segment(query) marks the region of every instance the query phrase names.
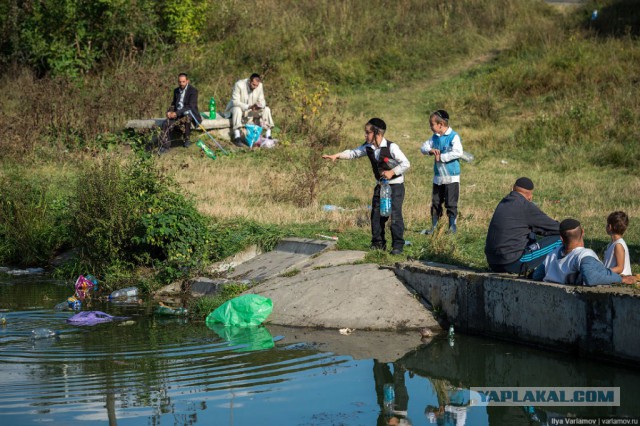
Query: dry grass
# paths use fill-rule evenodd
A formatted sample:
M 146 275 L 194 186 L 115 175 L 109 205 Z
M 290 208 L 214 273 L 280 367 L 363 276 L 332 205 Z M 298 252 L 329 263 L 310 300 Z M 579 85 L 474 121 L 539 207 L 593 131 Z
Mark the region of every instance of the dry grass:
M 633 196 L 640 188 L 640 177 L 631 175 L 622 176 L 620 171 L 587 166 L 576 170 L 560 170 L 539 158 L 524 158 L 514 151 L 489 149 L 512 132 L 509 124 L 523 119 L 520 112 L 504 118 L 504 125 L 494 126 L 489 122 L 474 126 L 468 117 L 455 115 L 456 109 L 448 107 L 445 98 L 443 106 L 452 112 L 452 127 L 461 135 L 464 148 L 477 156 L 473 163 L 462 163 L 459 234 L 471 239 L 472 248 L 461 248 L 472 251 L 464 256 L 477 266 L 484 266 L 483 243 L 486 230 L 494 209 L 501 198 L 508 193 L 517 176 L 528 175 L 536 184 L 535 201 L 547 214 L 559 220 L 574 216 L 584 223 L 589 243 L 598 251 L 609 241 L 604 229 L 607 213 L 621 208 L 631 216 L 631 225 L 626 236 L 635 261 L 640 253 L 640 246 L 632 243 L 640 238 L 640 226 L 635 226 L 635 218 L 640 217 L 640 203 Z M 290 203 L 279 201 L 278 190 L 291 171 L 291 166 L 280 161 L 283 147 L 267 152 L 245 152 L 213 161 L 195 154 L 195 147 L 188 151 L 176 148 L 171 155 L 162 158 L 162 162 L 197 199 L 201 211 L 215 217 L 227 219 L 242 217 L 262 223 L 284 225 L 318 223 L 332 233 L 368 232 L 368 209 L 373 186 L 369 162 L 365 158 L 354 161 L 339 161 L 331 167 L 331 186 L 321 193 L 317 203 L 308 207 L 298 207 Z M 416 233 L 430 223 L 429 210 L 432 176 L 432 159 L 421 155 L 419 149 L 423 141 L 430 136 L 426 112 L 441 106 L 428 97 L 434 91 L 419 81 L 390 92 L 371 90 L 347 98 L 348 121 L 340 147 L 329 152 L 356 147 L 362 140 L 362 125 L 373 116 L 380 116 L 388 122 L 387 137 L 400 145 L 412 165 L 406 176 L 406 193 L 404 212 L 407 231 L 406 238 L 416 244 L 428 244 L 429 238 Z M 348 211 L 329 213 L 322 210 L 323 203 L 345 207 Z M 386 99 L 382 105 L 375 101 L 381 98 Z M 411 104 L 411 98 L 423 99 Z

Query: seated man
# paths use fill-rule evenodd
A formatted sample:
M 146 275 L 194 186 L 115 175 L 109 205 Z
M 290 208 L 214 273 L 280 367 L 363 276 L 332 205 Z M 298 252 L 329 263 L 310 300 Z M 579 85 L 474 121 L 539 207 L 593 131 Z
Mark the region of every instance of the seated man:
M 265 137 L 271 138 L 271 130 L 274 126 L 270 108 L 266 106 L 262 82 L 259 75 L 254 73 L 247 79 L 240 80 L 235 83 L 232 92 L 231 99 L 226 107 L 225 116 L 231 116 L 232 127 L 233 131 L 233 142 L 237 145 L 242 145 L 240 134 L 241 129 L 249 118 L 256 124 L 266 129 Z
M 636 279 L 632 276 L 626 276 L 622 277 L 604 266 L 593 250 L 584 247 L 584 230 L 576 219 L 565 219 L 559 226 L 562 245 L 546 257 L 543 263 L 536 268 L 533 275 L 534 280 L 564 284 L 593 286 L 616 283 L 634 284 Z
M 485 254 L 491 270 L 495 272 L 508 272 L 524 275 L 533 270 L 543 261 L 545 256 L 561 244 L 558 234 L 558 222 L 552 219 L 544 213 L 532 202 L 534 185 L 530 178 L 522 177 L 516 180 L 511 193 L 501 200 L 496 209 L 490 223 L 485 246 Z M 538 241 L 537 235 L 546 236 Z
M 162 132 L 160 136 L 161 147 L 160 152 L 166 152 L 171 146 L 170 135 L 172 131 L 179 130 L 183 135 L 183 146 L 188 147 L 190 143 L 189 138 L 190 130 L 193 117 L 200 122 L 201 118 L 198 108 L 198 92 L 196 88 L 189 84 L 189 80 L 186 73 L 180 73 L 178 77 L 179 88 L 174 89 L 172 102 L 166 114 L 167 118 L 162 126 Z

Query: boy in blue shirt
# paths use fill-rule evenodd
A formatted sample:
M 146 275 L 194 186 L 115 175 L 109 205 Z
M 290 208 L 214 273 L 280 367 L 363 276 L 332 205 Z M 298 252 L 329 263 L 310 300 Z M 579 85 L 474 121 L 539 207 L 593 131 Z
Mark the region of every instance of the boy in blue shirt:
M 459 159 L 464 153 L 459 135 L 449 127 L 449 114 L 444 110 L 437 110 L 430 115 L 429 122 L 433 134 L 430 139 L 424 142 L 421 148 L 421 154 L 434 156 L 434 172 L 431 210 L 432 226 L 430 230 L 423 230 L 421 234 L 432 234 L 435 230 L 439 219 L 443 214 L 442 204 L 444 203 L 449 221 L 449 232 L 454 233 L 458 230 L 456 222 L 458 211 L 457 206 L 459 197 L 460 179 L 460 166 Z

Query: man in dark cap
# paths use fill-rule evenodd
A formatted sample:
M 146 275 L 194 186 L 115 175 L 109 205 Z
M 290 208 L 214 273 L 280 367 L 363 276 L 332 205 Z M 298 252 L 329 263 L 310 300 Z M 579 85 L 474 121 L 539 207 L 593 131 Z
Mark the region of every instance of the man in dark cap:
M 405 191 L 403 174 L 409 169 L 410 163 L 397 144 L 385 139 L 386 125 L 384 121 L 378 118 L 373 118 L 365 124 L 365 140 L 364 144 L 352 150 L 347 150 L 331 155 L 323 155 L 322 158 L 334 161 L 338 159 L 349 160 L 367 156 L 371 162 L 373 173 L 377 183 L 374 189 L 371 214 L 371 229 L 372 233 L 371 248 L 386 250 L 385 225 L 389 218 L 380 215 L 380 183 L 381 179 L 387 179 L 392 189 L 391 201 L 391 225 L 392 247 L 391 254 L 402 254 L 404 246 L 404 223 L 402 213 L 402 208 Z
M 532 279 L 564 284 L 595 286 L 616 283 L 634 284 L 636 279 L 632 276 L 620 276 L 604 266 L 593 250 L 584 247 L 584 230 L 581 226 L 580 222 L 574 219 L 565 219 L 560 223 L 559 227 L 562 244 L 547 256 L 542 264 L 535 269 Z
M 528 272 L 536 268 L 543 261 L 545 256 L 562 244 L 559 236 L 559 224 L 544 213 L 532 202 L 534 185 L 530 178 L 522 177 L 516 180 L 512 190 L 497 206 L 490 223 L 485 246 L 485 253 L 490 269 L 495 272 L 509 272 L 526 276 Z M 544 238 L 538 239 L 538 235 Z

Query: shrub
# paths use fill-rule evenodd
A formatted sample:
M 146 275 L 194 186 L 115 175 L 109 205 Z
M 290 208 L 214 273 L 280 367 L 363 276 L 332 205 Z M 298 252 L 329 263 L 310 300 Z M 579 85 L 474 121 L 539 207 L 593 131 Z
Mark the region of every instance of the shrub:
M 140 158 L 123 163 L 113 157 L 105 156 L 80 174 L 73 202 L 73 227 L 74 241 L 82 251 L 83 257 L 98 273 L 108 271 L 114 265 L 120 265 L 124 268 L 145 265 L 155 267 L 160 282 L 167 282 L 189 274 L 209 259 L 213 240 L 207 219 L 197 212 L 192 202 L 181 194 L 174 183 L 156 170 L 153 158 Z
M 328 162 L 320 157 L 326 148 L 338 145 L 344 125 L 343 112 L 344 104 L 329 96 L 328 84 L 321 82 L 313 84 L 303 84 L 298 80 L 292 80 L 284 113 L 283 128 L 287 132 L 287 138 L 297 141 L 295 147 L 286 151 L 284 161 L 291 164 L 294 170 L 286 176 L 286 183 L 279 197 L 298 206 L 305 207 L 315 202 L 321 190 L 328 185 Z M 282 157 L 278 157 L 278 161 L 282 161 Z
M 0 261 L 23 266 L 43 265 L 59 250 L 69 244 L 69 221 L 68 200 L 62 189 L 58 187 L 58 183 L 52 181 L 47 177 L 43 177 L 33 174 L 24 173 L 19 170 L 11 170 L 0 177 L 0 187 L 4 189 L 0 193 Z

